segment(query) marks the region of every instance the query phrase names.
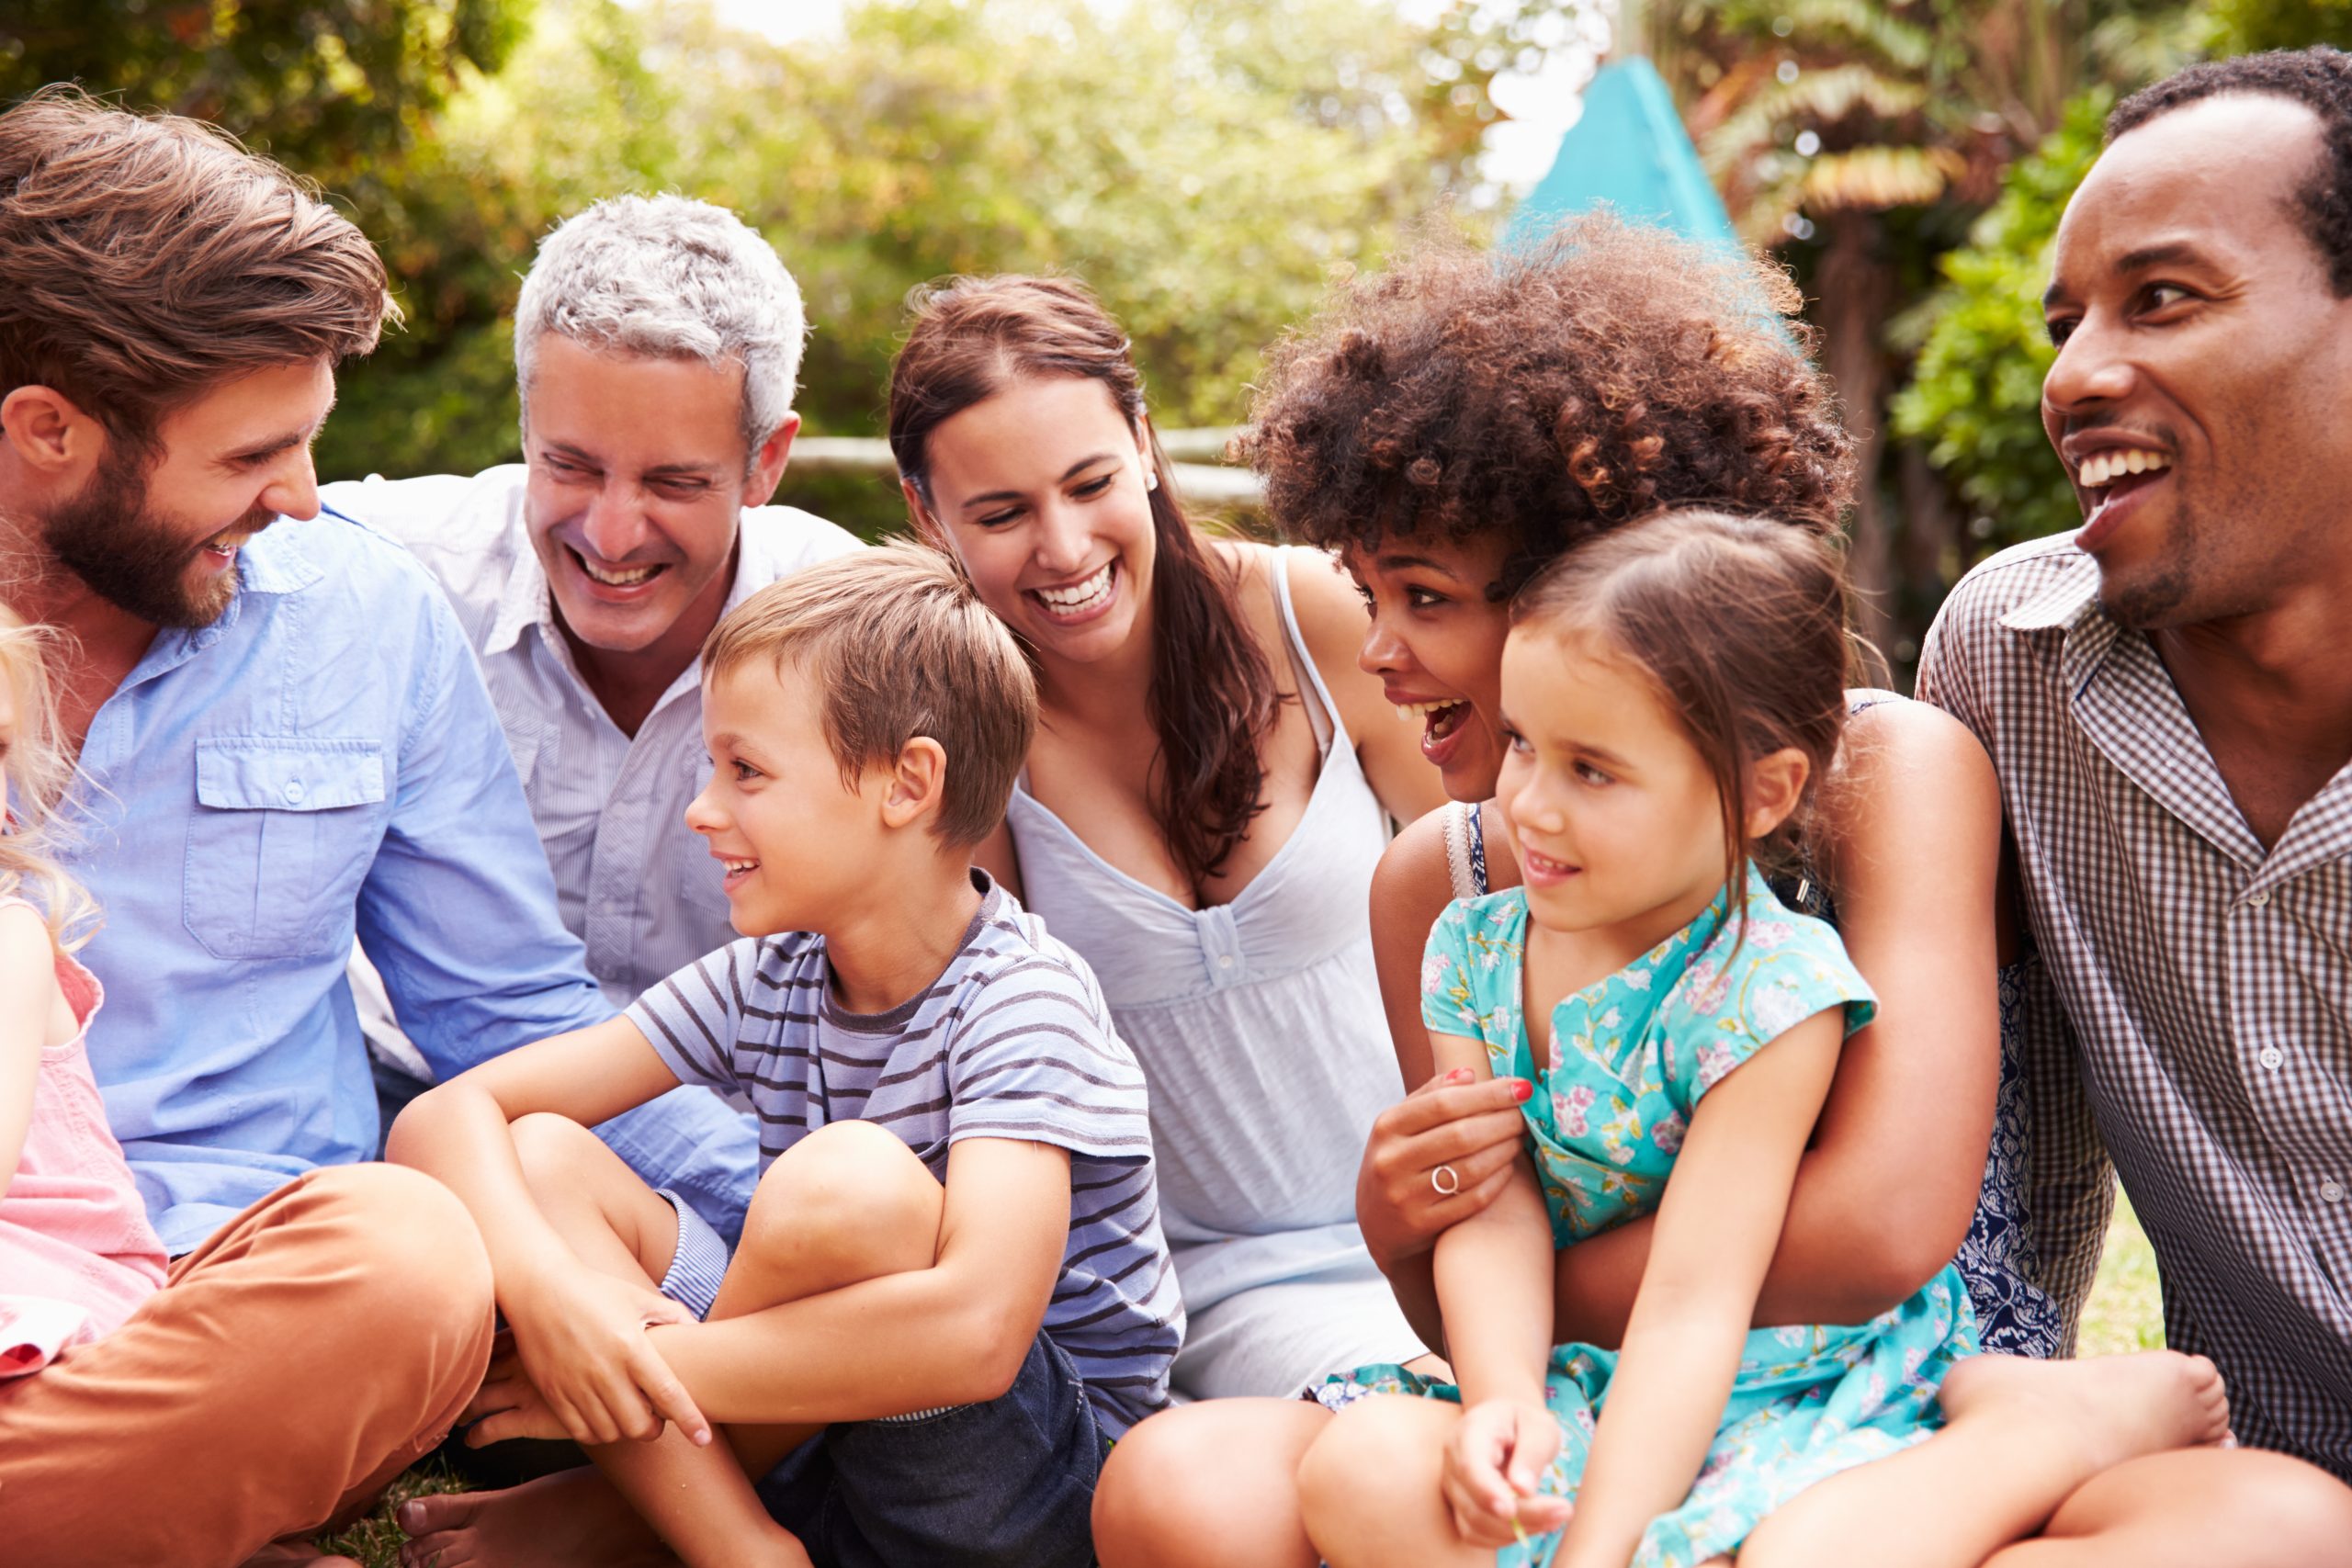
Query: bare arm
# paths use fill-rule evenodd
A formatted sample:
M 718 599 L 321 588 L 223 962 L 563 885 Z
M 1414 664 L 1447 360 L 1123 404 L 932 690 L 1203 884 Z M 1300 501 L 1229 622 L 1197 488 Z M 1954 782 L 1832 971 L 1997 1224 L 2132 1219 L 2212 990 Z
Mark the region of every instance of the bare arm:
M 1997 789 L 1983 750 L 1959 724 L 1917 704 L 1896 703 L 1857 715 L 1822 803 L 1822 865 L 1837 893 L 1845 945 L 1881 998 L 1877 1021 L 1847 1043 L 1814 1145 L 1802 1161 L 1779 1251 L 1756 1303 L 1758 1323 L 1860 1322 L 1903 1301 L 1951 1256 L 1965 1234 L 1982 1180 L 1999 1066 L 1994 891 L 2000 835 Z M 1430 1200 L 1429 1168 L 1449 1160 L 1470 1180 L 1459 1151 L 1486 1145 L 1470 1120 L 1495 1109 L 1461 1089 L 1410 1098 L 1377 1121 L 1359 1175 L 1358 1218 L 1370 1247 L 1418 1330 L 1435 1302 L 1425 1282 L 1430 1239 L 1465 1210 Z M 1419 943 L 1450 896 L 1441 830 L 1430 818 L 1398 835 L 1374 877 L 1373 923 L 1380 982 L 1408 1083 L 1425 1077 L 1418 1009 Z M 1620 1343 L 1643 1275 L 1655 1221 L 1622 1225 L 1557 1254 L 1555 1342 Z
M 654 1328 L 650 1339 L 703 1410 L 718 1421 L 793 1424 L 869 1419 L 935 1404 L 981 1403 L 1009 1389 L 1043 1322 L 1067 1245 L 1070 1197 L 1069 1154 L 1049 1144 L 973 1137 L 954 1144 L 949 1156 L 939 1252 L 933 1267 L 877 1278 L 737 1317 Z
M 0 1194 L 4 1194 L 14 1179 L 28 1131 L 41 1055 L 57 991 L 54 955 L 48 929 L 37 913 L 27 905 L 0 909 Z
M 1452 897 L 1440 817 L 1432 813 L 1405 828 L 1390 844 L 1374 873 L 1371 892 L 1373 944 L 1383 1004 L 1409 1096 L 1377 1118 L 1358 1173 L 1357 1213 L 1367 1245 L 1412 1326 L 1426 1345 L 1442 1344 L 1443 1331 L 1430 1262 L 1431 1248 L 1446 1226 L 1480 1212 L 1502 1191 L 1518 1159 L 1523 1125 L 1517 1105 L 1525 1080 L 1490 1078 L 1478 1063 L 1450 1069 L 1443 1082 L 1434 1076 L 1430 1037 L 1420 1017 L 1419 968 L 1431 926 Z M 1449 1200 L 1431 1183 L 1430 1171 L 1439 1165 L 1451 1165 L 1461 1192 Z
M 1434 810 L 1445 799 L 1439 773 L 1420 754 L 1421 724 L 1399 718 L 1384 696 L 1380 681 L 1359 666 L 1358 658 L 1369 624 L 1363 601 L 1333 558 L 1317 550 L 1293 550 L 1287 557 L 1292 602 L 1306 645 L 1355 743 L 1359 762 L 1385 810 L 1399 823 L 1411 823 Z M 1419 1082 L 1425 1072 L 1407 1082 Z
M 1847 1042 L 1826 1104 L 1800 1168 L 1778 1250 L 1757 1303 L 1758 1324 L 1861 1322 L 1901 1303 L 1951 1258 L 1968 1230 L 1989 1145 L 1999 1062 L 1995 904 L 2001 825 L 1996 786 L 1983 750 L 1957 723 L 1917 704 L 1885 704 L 1857 716 L 1822 802 L 1821 865 L 1838 898 L 1841 938 L 1880 999 L 1875 1021 Z M 1618 1344 L 1651 1246 L 1654 1219 L 1621 1227 L 1560 1255 L 1561 1337 Z
M 1735 1382 L 1746 1335 L 1790 1200 L 1796 1167 L 1838 1064 L 1844 1009 L 1817 1013 L 1777 1038 L 1701 1099 L 1655 1221 L 1647 1263 L 1572 1516 L 1555 1561 L 1559 1568 L 1626 1568 L 1651 1519 L 1680 1504 L 1698 1475 Z
M 510 1130 L 515 1119 L 545 1111 L 591 1126 L 678 1087 L 679 1080 L 631 1021 L 617 1018 L 499 1055 L 424 1093 L 402 1111 L 387 1140 L 387 1158 L 430 1173 L 457 1194 L 475 1221 L 492 1261 L 496 1297 L 513 1326 L 526 1370 L 552 1411 L 577 1440 L 598 1442 L 657 1436 L 663 1415 L 703 1441 L 708 1428 L 641 1333 L 648 1316 L 684 1314 L 654 1292 L 603 1275 L 580 1261 L 537 1206 Z

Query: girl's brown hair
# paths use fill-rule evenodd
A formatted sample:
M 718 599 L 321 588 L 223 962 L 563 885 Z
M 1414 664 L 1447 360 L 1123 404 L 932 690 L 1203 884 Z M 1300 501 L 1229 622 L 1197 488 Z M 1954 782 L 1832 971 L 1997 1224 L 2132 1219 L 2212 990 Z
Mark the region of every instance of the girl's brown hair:
M 1510 606 L 1511 626 L 1595 634 L 1648 675 L 1703 759 L 1718 790 L 1734 908 L 1739 908 L 1740 866 L 1751 855 L 1770 869 L 1784 869 L 1797 858 L 1806 808 L 1837 752 L 1847 714 L 1846 687 L 1861 682 L 1860 644 L 1849 633 L 1849 592 L 1841 560 L 1826 538 L 1771 520 L 1697 509 L 1666 512 L 1593 537 L 1554 561 L 1521 589 Z M 1798 750 L 1810 765 L 1796 808 L 1773 832 L 1752 843 L 1746 831 L 1747 773 L 1752 761 L 1786 748 Z
M 1171 856 L 1199 896 L 1263 808 L 1261 750 L 1280 705 L 1269 660 L 1243 618 L 1234 574 L 1210 557 L 1182 513 L 1167 460 L 1146 423 L 1142 384 L 1124 333 L 1083 285 L 1061 277 L 958 277 L 918 291 L 910 299 L 911 331 L 893 367 L 888 397 L 888 437 L 899 471 L 932 508 L 927 444 L 943 422 L 1023 379 L 1068 377 L 1098 380 L 1131 425 L 1146 433 L 1158 485 L 1148 495 L 1156 546 L 1152 601 L 1154 634 L 1148 705 L 1160 746 L 1151 774 L 1151 807 Z

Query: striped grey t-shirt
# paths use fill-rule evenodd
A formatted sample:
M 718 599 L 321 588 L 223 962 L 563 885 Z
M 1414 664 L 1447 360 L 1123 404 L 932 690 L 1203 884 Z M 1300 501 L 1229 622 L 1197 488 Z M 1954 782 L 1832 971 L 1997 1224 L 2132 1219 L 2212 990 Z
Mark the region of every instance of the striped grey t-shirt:
M 741 940 L 684 968 L 639 998 L 627 1014 L 683 1082 L 746 1094 L 759 1118 L 763 1168 L 814 1129 L 841 1120 L 868 1120 L 897 1133 L 944 1182 L 950 1145 L 967 1137 L 999 1137 L 1046 1143 L 1069 1151 L 1072 1198 L 1069 1241 L 1044 1329 L 1080 1370 L 1105 1432 L 1113 1437 L 1167 1403 L 1168 1371 L 1182 1337 L 1183 1314 L 1159 1220 L 1142 1073 L 1115 1030 L 1091 970 L 1012 897 L 974 871 L 983 899 L 956 954 L 932 987 L 886 1014 L 851 1014 L 831 993 L 823 938 L 798 931 Z

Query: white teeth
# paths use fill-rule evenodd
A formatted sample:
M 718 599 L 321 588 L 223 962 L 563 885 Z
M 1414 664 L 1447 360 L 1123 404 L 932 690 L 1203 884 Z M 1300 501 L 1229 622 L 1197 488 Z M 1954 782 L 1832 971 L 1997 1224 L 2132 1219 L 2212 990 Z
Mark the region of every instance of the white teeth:
M 661 569 L 652 566 L 619 570 L 604 570 L 588 563 L 582 557 L 582 563 L 586 574 L 598 582 L 612 586 L 628 586 L 639 584 L 650 579 Z
M 2120 449 L 2096 453 L 2082 460 L 2077 471 L 2077 480 L 2084 488 L 2102 488 L 2123 477 L 2161 470 L 2169 467 L 2170 458 L 2163 453 L 2141 449 Z
M 1036 590 L 1039 598 L 1053 609 L 1066 613 L 1090 608 L 1109 596 L 1114 563 L 1106 562 L 1096 573 L 1079 584 L 1063 588 Z
M 1399 719 L 1405 721 L 1434 712 L 1457 705 L 1460 699 L 1441 699 L 1430 701 L 1394 705 Z

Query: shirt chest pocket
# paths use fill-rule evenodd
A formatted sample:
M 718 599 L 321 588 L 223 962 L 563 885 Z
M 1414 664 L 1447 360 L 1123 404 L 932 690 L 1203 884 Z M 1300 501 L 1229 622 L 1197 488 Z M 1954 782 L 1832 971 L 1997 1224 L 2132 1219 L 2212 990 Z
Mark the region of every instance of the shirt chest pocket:
M 355 899 L 379 848 L 386 812 L 386 774 L 381 742 L 367 739 L 241 737 L 200 739 L 197 745 L 197 807 L 189 824 L 184 885 L 184 920 L 192 936 L 212 955 L 231 959 L 312 958 L 344 952 L 353 941 Z

